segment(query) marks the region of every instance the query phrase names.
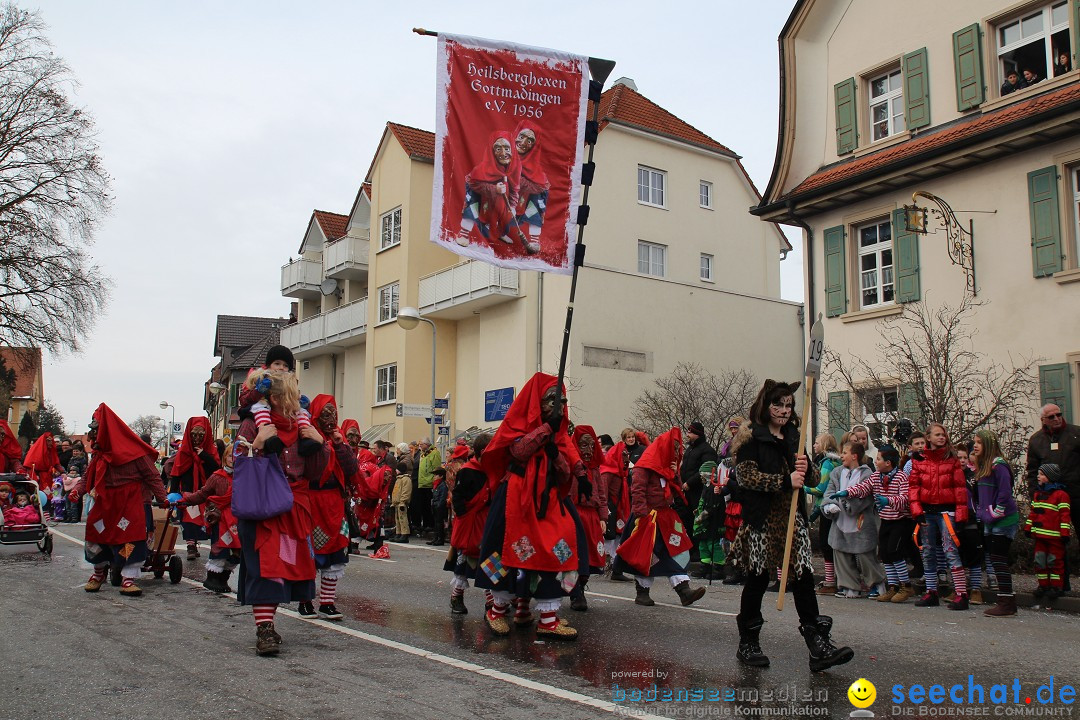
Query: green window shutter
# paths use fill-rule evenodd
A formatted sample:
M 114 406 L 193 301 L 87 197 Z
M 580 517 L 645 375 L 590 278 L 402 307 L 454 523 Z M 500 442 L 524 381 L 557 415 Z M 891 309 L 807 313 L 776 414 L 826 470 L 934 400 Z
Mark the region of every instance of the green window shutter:
M 978 23 L 953 33 L 954 66 L 955 70 L 958 111 L 964 111 L 976 107 L 984 102 L 985 96 L 981 49 L 981 35 Z
M 1057 174 L 1056 165 L 1028 173 L 1028 181 L 1033 269 L 1034 278 L 1048 276 L 1063 269 L 1062 244 L 1058 201 Z
M 1072 67 L 1076 69 L 1078 60 L 1080 57 L 1080 0 L 1072 0 L 1071 7 L 1073 35 L 1072 52 Z
M 902 418 L 910 419 L 916 429 L 923 429 L 923 420 L 921 408 L 919 401 L 918 385 L 907 383 L 909 384 L 900 384 L 898 388 L 898 415 Z
M 903 89 L 905 101 L 905 121 L 907 129 L 914 130 L 930 125 L 930 108 L 929 75 L 927 63 L 927 49 L 923 48 L 903 56 Z
M 837 154 L 841 155 L 853 152 L 858 147 L 857 140 L 856 84 L 854 77 L 834 85 L 836 113 Z
M 849 391 L 829 392 L 827 403 L 829 432 L 838 440 L 851 428 L 851 395 Z
M 1039 367 L 1040 392 L 1040 405 L 1057 404 L 1062 410 L 1066 422 L 1072 423 L 1072 386 L 1071 369 L 1068 363 L 1044 365 Z
M 919 263 L 918 233 L 906 231 L 905 212 L 902 208 L 893 211 L 892 220 L 892 232 L 894 247 L 894 284 L 896 301 L 902 303 L 917 302 L 921 299 Z
M 843 314 L 847 310 L 844 230 L 843 226 L 837 226 L 824 230 L 825 260 L 825 277 L 826 317 L 836 317 Z

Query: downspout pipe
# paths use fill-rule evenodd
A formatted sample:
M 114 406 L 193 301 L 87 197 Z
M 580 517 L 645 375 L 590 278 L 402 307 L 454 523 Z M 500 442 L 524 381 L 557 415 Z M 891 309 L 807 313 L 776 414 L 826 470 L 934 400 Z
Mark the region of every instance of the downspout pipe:
M 804 248 L 805 265 L 807 270 L 806 279 L 806 300 L 807 316 L 803 327 L 810 328 L 817 317 L 816 307 L 814 255 L 814 237 L 813 228 L 804 220 L 796 214 L 794 201 L 789 200 L 787 210 L 787 221 L 803 230 L 805 239 Z M 810 420 L 810 429 L 812 438 L 816 438 L 818 431 L 817 427 L 818 415 L 818 386 L 816 382 L 811 395 Z M 806 343 L 804 338 L 804 348 Z

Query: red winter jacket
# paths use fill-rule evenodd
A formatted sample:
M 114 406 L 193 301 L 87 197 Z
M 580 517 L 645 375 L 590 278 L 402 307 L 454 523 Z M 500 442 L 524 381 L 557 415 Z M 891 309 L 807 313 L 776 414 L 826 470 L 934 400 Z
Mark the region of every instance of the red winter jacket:
M 962 466 L 956 457 L 946 457 L 948 448 L 923 451 L 923 460 L 914 460 L 909 481 L 910 511 L 912 515 L 917 518 L 928 512 L 947 512 L 954 511 L 957 522 L 966 522 L 968 515 L 968 493 Z

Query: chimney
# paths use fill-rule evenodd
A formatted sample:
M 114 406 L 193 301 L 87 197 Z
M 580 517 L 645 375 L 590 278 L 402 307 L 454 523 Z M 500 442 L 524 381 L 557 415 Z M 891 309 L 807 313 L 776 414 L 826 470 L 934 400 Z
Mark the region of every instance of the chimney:
M 623 76 L 614 81 L 613 85 L 623 85 L 627 87 L 636 92 L 639 90 L 635 82 L 632 78 L 627 77 Z

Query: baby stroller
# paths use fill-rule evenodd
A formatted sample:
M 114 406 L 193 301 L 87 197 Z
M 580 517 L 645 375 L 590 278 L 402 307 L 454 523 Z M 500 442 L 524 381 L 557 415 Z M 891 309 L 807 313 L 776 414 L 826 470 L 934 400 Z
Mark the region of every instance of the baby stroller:
M 153 535 L 149 543 L 147 558 L 141 569 L 143 573 L 152 572 L 156 579 L 162 579 L 167 571 L 171 584 L 178 584 L 182 578 L 183 564 L 181 560 L 175 553 L 175 546 L 180 527 L 178 523 L 173 521 L 172 509 L 148 508 L 147 526 L 152 527 Z M 122 583 L 121 566 L 115 563 L 110 569 L 110 583 L 118 588 Z
M 0 482 L 9 482 L 15 489 L 16 493 L 21 490 L 30 493 L 32 507 L 37 509 L 39 522 L 31 524 L 9 525 L 5 523 L 0 528 L 0 545 L 10 545 L 35 544 L 43 554 L 51 556 L 53 549 L 53 541 L 52 532 L 45 523 L 40 499 L 43 495 L 39 490 L 38 483 L 21 474 L 6 473 L 0 475 Z

